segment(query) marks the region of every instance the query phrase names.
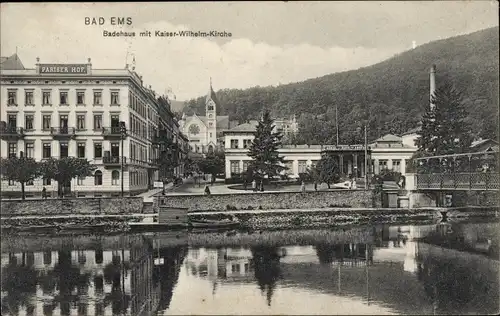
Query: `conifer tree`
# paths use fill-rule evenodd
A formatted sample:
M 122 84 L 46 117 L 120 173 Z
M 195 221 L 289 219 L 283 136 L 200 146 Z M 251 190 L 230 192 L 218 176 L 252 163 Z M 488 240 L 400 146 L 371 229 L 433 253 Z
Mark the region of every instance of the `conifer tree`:
M 281 171 L 287 168 L 283 166 L 284 162 L 284 158 L 279 156 L 278 149 L 282 143 L 281 141 L 283 136 L 280 132 L 273 131 L 274 125 L 274 120 L 270 118 L 270 114 L 268 111 L 264 111 L 261 119 L 258 124 L 255 136 L 249 149 L 248 155 L 253 159 L 250 164 L 250 168 L 254 171 L 254 176 L 262 179 L 267 176 L 270 178 L 278 175 Z

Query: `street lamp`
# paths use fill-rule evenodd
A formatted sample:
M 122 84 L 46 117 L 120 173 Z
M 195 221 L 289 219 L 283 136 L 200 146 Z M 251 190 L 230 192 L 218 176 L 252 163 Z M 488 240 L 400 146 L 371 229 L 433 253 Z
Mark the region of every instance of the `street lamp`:
M 368 181 L 369 181 L 368 173 L 369 169 L 368 158 L 368 150 L 367 131 L 367 124 L 365 121 L 364 126 L 364 164 L 365 176 L 364 174 L 365 182 L 365 190 L 367 190 L 369 189 L 369 185 Z M 358 128 L 358 131 L 360 131 L 360 128 Z
M 127 131 L 126 130 L 125 122 L 121 121 L 119 123 L 121 139 L 121 164 L 121 197 L 124 197 L 124 140 L 126 136 Z

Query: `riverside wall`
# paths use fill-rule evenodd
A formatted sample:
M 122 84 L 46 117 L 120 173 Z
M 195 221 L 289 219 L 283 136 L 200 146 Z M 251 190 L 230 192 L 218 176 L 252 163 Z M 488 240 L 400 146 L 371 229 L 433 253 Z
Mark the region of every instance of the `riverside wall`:
M 143 208 L 143 198 L 139 197 L 122 197 L 118 198 L 88 198 L 66 199 L 51 199 L 17 200 L 1 200 L 0 214 L 2 218 L 16 216 L 49 216 L 72 215 L 115 215 L 141 213 Z
M 160 206 L 178 208 L 188 208 L 190 212 L 199 211 L 251 210 L 293 209 L 307 209 L 335 207 L 351 208 L 356 207 L 360 208 L 379 207 L 379 199 L 374 199 L 372 191 L 368 190 L 336 190 L 332 191 L 308 192 L 301 193 L 295 192 L 266 192 L 250 193 L 228 194 L 204 195 L 171 195 L 164 197 L 160 197 Z

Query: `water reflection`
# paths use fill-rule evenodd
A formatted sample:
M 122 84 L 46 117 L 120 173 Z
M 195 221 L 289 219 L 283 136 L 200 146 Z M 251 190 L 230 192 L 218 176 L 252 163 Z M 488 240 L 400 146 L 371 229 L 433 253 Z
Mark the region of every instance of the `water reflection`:
M 412 314 L 495 313 L 499 308 L 499 271 L 498 252 L 493 248 L 498 245 L 499 223 L 442 223 L 432 225 L 410 226 L 377 226 L 343 231 L 333 240 L 324 237 L 316 242 L 287 244 L 285 239 L 264 241 L 236 247 L 233 240 L 243 237 L 223 235 L 207 238 L 206 246 L 189 247 L 190 239 L 160 235 L 128 235 L 122 236 L 2 238 L 2 315 L 141 315 L 172 314 Z M 295 231 L 293 240 L 300 240 L 300 232 Z M 370 238 L 356 236 L 369 232 Z M 196 236 L 198 246 L 201 236 Z

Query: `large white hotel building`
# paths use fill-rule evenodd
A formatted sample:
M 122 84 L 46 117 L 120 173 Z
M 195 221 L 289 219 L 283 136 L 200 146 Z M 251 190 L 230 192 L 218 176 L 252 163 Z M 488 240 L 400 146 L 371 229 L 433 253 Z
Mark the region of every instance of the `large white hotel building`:
M 155 145 L 155 138 L 163 128 L 177 145 L 176 155 L 182 158 L 187 154 L 188 146 L 186 137 L 182 135 L 170 109 L 168 99 L 163 103 L 152 89 L 145 86 L 142 77 L 135 72 L 135 67 L 126 66 L 122 69 L 93 69 L 90 57 L 86 63 L 76 64 L 42 64 L 37 57 L 36 69 L 26 69 L 16 55 L 1 60 L 0 122 L 1 136 L 1 157 L 23 154 L 38 161 L 52 157 L 59 158 L 70 156 L 85 158 L 98 167 L 92 177 L 72 179 L 69 189 L 78 197 L 118 196 L 122 191 L 122 182 L 124 195 L 134 195 L 145 191 L 153 185 L 153 181 L 160 180 L 157 161 L 161 148 Z M 27 196 L 37 196 L 45 186 L 48 194 L 57 195 L 57 184 L 47 179 L 40 179 L 26 185 Z M 1 181 L 2 195 L 12 195 L 20 190 L 20 183 Z M 124 123 L 126 134 L 119 126 Z M 183 173 L 180 166 L 175 172 Z

